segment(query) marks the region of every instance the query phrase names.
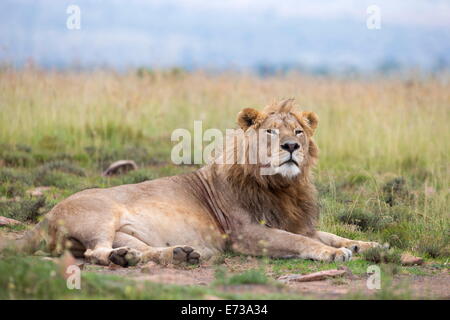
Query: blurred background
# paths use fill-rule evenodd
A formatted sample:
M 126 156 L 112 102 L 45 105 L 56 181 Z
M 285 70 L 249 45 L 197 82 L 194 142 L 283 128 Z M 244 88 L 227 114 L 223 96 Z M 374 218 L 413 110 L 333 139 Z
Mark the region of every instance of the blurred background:
M 106 1 L 70 0 L 1 0 L 0 5 L 0 60 L 5 64 L 21 67 L 31 62 L 45 68 L 68 69 L 112 68 L 122 70 L 139 67 L 152 68 L 169 68 L 178 67 L 187 70 L 242 70 L 255 72 L 261 75 L 294 69 L 317 74 L 387 72 L 415 69 L 424 72 L 434 72 L 449 68 L 450 62 L 450 1 L 444 0 L 376 0 L 340 0 L 334 1 L 318 0 L 314 1 L 300 0 L 215 0 L 211 1 L 191 0 L 110 0 Z M 69 5 L 76 5 L 81 9 L 80 29 L 69 30 L 65 24 L 70 15 L 66 11 Z M 369 29 L 366 24 L 368 18 L 367 7 L 374 4 L 380 9 L 381 29 Z

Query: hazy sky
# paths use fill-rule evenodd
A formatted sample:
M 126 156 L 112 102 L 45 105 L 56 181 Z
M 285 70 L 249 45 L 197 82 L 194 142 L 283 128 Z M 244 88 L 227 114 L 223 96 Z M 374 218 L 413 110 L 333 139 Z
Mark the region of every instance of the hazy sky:
M 213 0 L 209 1 L 201 0 L 156 0 L 153 2 L 164 3 L 173 3 L 189 9 L 202 10 L 216 10 L 239 11 L 244 12 L 249 15 L 270 11 L 281 17 L 302 17 L 326 19 L 329 18 L 333 19 L 342 17 L 356 20 L 365 21 L 366 17 L 365 9 L 370 5 L 377 5 L 382 9 L 383 19 L 388 23 L 404 25 L 450 26 L 450 1 L 446 0 L 379 0 L 375 1 L 371 0 L 313 0 L 240 0 L 227 0 L 221 1 Z
M 143 66 L 156 67 L 179 66 L 199 68 L 250 68 L 263 65 L 301 65 L 315 68 L 328 67 L 335 69 L 343 68 L 372 69 L 379 65 L 399 64 L 406 67 L 434 68 L 450 63 L 450 1 L 445 0 L 269 0 L 52 0 L 0 0 L 0 59 L 21 66 L 30 58 L 39 64 L 48 67 L 67 67 L 72 65 L 91 66 L 108 66 L 120 68 Z M 69 30 L 66 26 L 67 15 L 66 10 L 69 4 L 79 5 L 81 12 L 81 30 Z M 366 25 L 368 5 L 377 5 L 381 11 L 381 30 L 369 30 Z

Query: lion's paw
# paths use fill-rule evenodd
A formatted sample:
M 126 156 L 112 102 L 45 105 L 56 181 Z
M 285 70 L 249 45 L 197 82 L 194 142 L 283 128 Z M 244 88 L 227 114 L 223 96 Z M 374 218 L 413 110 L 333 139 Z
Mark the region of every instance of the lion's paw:
M 191 247 L 189 246 L 177 246 L 173 248 L 173 263 L 184 263 L 195 264 L 199 264 L 200 260 L 200 254 Z
M 350 260 L 352 256 L 352 251 L 344 247 L 340 248 L 328 248 L 324 250 L 323 250 L 317 255 L 312 259 L 315 260 L 327 262 L 345 262 Z
M 345 262 L 351 260 L 352 256 L 352 251 L 348 249 L 343 247 L 344 248 L 337 248 L 335 252 L 332 261 L 337 262 Z
M 380 243 L 375 242 L 355 241 L 351 241 L 348 245 L 344 246 L 348 249 L 352 251 L 352 253 L 361 253 L 371 248 L 381 248 L 381 247 L 385 248 L 389 248 L 388 244 L 381 245 Z
M 109 255 L 109 260 L 115 264 L 119 265 L 123 267 L 133 266 L 139 263 L 143 254 L 139 251 L 128 247 L 121 247 L 119 248 L 113 249 Z

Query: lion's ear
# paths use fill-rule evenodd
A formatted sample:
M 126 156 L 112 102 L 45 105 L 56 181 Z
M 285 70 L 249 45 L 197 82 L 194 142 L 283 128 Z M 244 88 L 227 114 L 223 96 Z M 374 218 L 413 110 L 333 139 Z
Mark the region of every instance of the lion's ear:
M 239 112 L 237 117 L 237 121 L 239 125 L 244 131 L 248 129 L 251 126 L 255 124 L 258 119 L 261 115 L 260 112 L 252 108 L 246 108 Z
M 316 113 L 309 111 L 303 111 L 301 114 L 302 119 L 305 121 L 307 125 L 311 128 L 313 133 L 317 127 L 319 119 Z

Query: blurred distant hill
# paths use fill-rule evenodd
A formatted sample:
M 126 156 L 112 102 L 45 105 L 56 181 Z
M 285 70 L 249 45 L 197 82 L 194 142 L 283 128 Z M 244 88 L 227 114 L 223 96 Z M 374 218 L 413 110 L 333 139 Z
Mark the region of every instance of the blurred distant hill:
M 428 71 L 441 70 L 450 66 L 450 13 L 450 1 L 378 1 L 382 10 L 382 26 L 380 30 L 368 30 L 366 26 L 366 9 L 370 1 L 336 1 L 342 4 L 331 11 L 326 1 L 318 1 L 312 7 L 304 1 L 287 1 L 283 5 L 267 0 L 256 1 L 248 0 L 240 2 L 233 0 L 223 2 L 188 0 L 129 1 L 123 0 L 100 1 L 2 0 L 0 4 L 0 60 L 20 66 L 30 59 L 45 67 L 54 68 L 70 68 L 110 67 L 121 69 L 132 67 L 144 67 L 155 68 L 179 66 L 188 69 L 202 68 L 215 70 L 232 69 L 251 69 L 263 74 L 296 68 L 318 73 L 362 71 L 366 72 L 416 68 Z M 69 4 L 77 4 L 81 9 L 81 30 L 68 30 L 66 26 L 66 9 Z

